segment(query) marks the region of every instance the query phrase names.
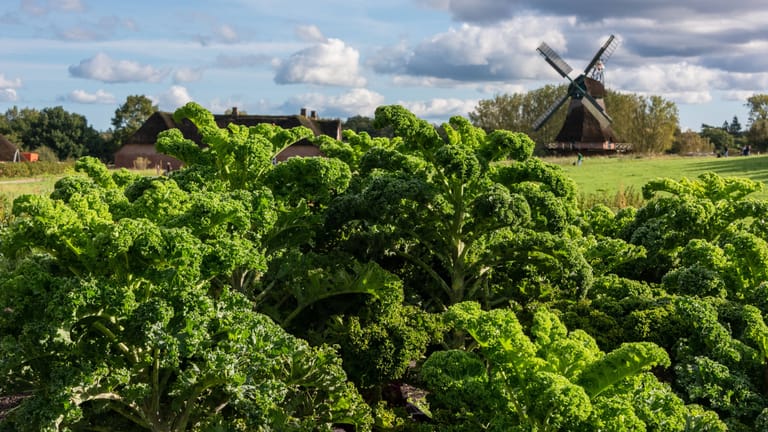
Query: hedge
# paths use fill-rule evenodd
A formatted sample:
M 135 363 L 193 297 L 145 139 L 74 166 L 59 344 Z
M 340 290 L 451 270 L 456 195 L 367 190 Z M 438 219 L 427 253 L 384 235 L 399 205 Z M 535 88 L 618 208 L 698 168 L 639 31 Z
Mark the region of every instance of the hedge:
M 56 175 L 65 173 L 74 169 L 74 161 L 62 162 L 48 162 L 38 161 L 36 162 L 0 162 L 0 178 L 30 177 L 48 174 Z

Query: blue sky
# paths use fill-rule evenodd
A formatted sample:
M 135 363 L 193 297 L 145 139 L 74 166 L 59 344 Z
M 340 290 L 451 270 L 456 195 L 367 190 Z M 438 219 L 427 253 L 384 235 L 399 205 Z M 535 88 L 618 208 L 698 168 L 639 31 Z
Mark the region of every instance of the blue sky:
M 719 0 L 613 0 L 389 0 L 385 2 L 360 0 L 217 0 L 114 1 L 100 0 L 4 0 L 0 6 L 0 112 L 13 106 L 41 108 L 62 105 L 67 111 L 83 114 L 96 129 L 107 130 L 115 110 L 131 94 L 146 94 L 168 112 L 192 99 L 217 114 L 233 106 L 252 114 L 293 114 L 305 107 L 329 118 L 347 118 L 356 114 L 371 116 L 378 105 L 400 103 L 421 117 L 437 123 L 473 110 L 478 101 L 499 94 L 525 91 L 563 81 L 534 50 L 544 40 L 576 69 L 583 68 L 609 34 L 615 34 L 623 41 L 606 66 L 607 87 L 633 93 L 660 95 L 678 104 L 682 129 L 699 130 L 701 123 L 719 125 L 737 115 L 744 126 L 747 122 L 746 98 L 755 93 L 768 93 L 768 5 L 762 0 L 726 2 Z

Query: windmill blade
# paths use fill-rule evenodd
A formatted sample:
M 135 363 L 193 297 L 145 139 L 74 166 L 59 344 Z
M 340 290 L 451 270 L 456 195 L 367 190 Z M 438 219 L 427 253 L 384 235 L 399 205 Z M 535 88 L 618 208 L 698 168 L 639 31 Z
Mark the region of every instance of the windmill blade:
M 547 122 L 554 114 L 564 103 L 570 97 L 569 93 L 566 93 L 559 99 L 548 108 L 533 124 L 533 130 L 536 131 L 540 129 L 543 124 Z
M 600 124 L 601 128 L 607 128 L 612 123 L 612 119 L 605 111 L 596 101 L 593 97 L 586 93 L 582 99 L 583 106 L 597 119 Z
M 597 62 L 602 60 L 604 62 L 610 57 L 619 45 L 619 40 L 614 35 L 610 35 L 608 39 L 603 45 L 597 52 L 593 58 L 584 70 L 584 74 L 588 75 L 591 70 L 597 63 Z
M 537 50 L 554 69 L 563 77 L 568 78 L 568 74 L 574 69 L 566 62 L 550 47 L 545 43 L 543 41 L 537 49 Z

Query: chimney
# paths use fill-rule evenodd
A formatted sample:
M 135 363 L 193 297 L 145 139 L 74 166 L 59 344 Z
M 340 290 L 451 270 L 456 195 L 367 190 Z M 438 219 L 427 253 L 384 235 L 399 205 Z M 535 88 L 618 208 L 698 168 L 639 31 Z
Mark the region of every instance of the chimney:
M 238 109 L 235 105 L 235 107 L 232 107 L 231 112 L 231 117 L 236 118 L 238 117 Z
M 303 107 L 300 110 L 300 115 L 302 116 L 306 116 L 307 112 L 307 109 Z
M 310 116 L 311 119 L 318 119 L 317 111 L 313 110 L 312 109 Z

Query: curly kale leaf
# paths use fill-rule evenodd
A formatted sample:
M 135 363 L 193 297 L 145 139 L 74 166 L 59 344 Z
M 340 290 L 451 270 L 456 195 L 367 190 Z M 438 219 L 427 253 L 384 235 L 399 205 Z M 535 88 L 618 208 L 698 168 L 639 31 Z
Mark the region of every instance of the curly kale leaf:
M 461 303 L 453 306 L 445 313 L 445 322 L 451 328 L 468 332 L 475 344 L 475 349 L 442 351 L 432 354 L 423 365 L 421 376 L 431 393 L 428 397 L 434 420 L 440 424 L 459 425 L 464 428 L 483 427 L 493 430 L 593 430 L 600 425 L 611 425 L 617 430 L 628 430 L 654 423 L 652 430 L 684 430 L 687 424 L 702 419 L 702 409 L 688 409 L 680 399 L 652 375 L 645 372 L 654 366 L 663 367 L 671 363 L 665 351 L 652 343 L 628 343 L 606 354 L 601 352 L 592 338 L 582 331 L 569 332 L 553 312 L 545 308 L 538 308 L 534 313 L 530 338 L 512 311 L 500 309 L 482 311 L 477 303 Z M 722 425 L 715 414 L 709 413 L 705 415 L 711 425 Z M 611 417 L 621 412 L 621 418 Z

